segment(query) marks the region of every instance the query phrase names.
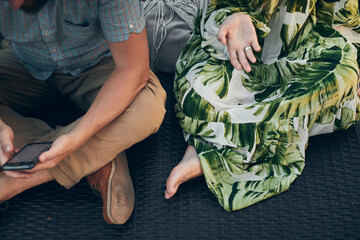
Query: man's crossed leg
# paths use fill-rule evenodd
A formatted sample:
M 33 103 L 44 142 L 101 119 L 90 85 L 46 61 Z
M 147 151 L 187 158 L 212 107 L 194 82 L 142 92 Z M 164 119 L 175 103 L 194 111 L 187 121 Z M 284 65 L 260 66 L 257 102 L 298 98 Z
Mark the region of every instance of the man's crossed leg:
M 7 176 L 4 172 L 0 172 L 0 201 L 8 199 L 28 189 L 54 179 L 64 187 L 70 188 L 84 177 L 88 176 L 91 185 L 101 193 L 104 204 L 104 218 L 108 223 L 122 224 L 130 217 L 134 204 L 134 192 L 127 165 L 126 156 L 123 151 L 157 131 L 163 119 L 165 112 L 164 108 L 166 95 L 159 81 L 153 73 L 151 73 L 147 84 L 137 95 L 123 113 L 95 134 L 81 147 L 66 157 L 58 164 L 47 170 L 41 170 L 24 178 L 15 178 Z M 98 92 L 113 70 L 115 62 L 110 58 L 104 59 L 96 66 L 76 76 L 77 77 L 56 72 L 46 81 L 35 80 L 18 61 L 14 55 L 11 48 L 5 46 L 0 51 L 0 118 L 13 130 L 15 148 L 19 149 L 27 143 L 53 141 L 62 135 L 69 133 L 77 124 L 81 118 L 65 127 L 52 128 L 42 121 L 38 119 L 22 117 L 22 113 L 30 112 L 54 101 L 62 95 L 69 99 L 85 111 L 90 107 Z M 0 128 L 0 138 L 3 136 Z

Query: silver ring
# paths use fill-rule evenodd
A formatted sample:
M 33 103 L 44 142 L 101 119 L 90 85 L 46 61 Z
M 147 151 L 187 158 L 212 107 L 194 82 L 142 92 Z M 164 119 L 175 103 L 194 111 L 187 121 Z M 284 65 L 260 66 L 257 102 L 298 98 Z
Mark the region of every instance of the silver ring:
M 250 46 L 248 46 L 244 48 L 244 50 L 245 52 L 249 50 L 252 50 L 252 47 Z

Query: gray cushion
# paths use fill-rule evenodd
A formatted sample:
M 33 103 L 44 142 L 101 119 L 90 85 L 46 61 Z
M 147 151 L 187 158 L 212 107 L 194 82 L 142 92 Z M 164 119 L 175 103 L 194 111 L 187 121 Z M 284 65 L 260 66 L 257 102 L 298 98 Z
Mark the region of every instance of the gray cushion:
M 166 36 L 162 43 L 159 45 L 161 37 L 161 32 L 154 33 L 154 29 L 156 26 L 156 15 L 158 11 L 157 5 L 154 5 L 145 15 L 149 47 L 150 54 L 151 68 L 155 71 L 169 73 L 174 73 L 176 61 L 179 56 L 181 52 L 184 48 L 191 35 L 192 30 L 185 21 L 181 19 L 177 13 L 167 6 L 165 8 L 164 23 L 171 19 L 165 26 Z M 160 47 L 155 54 L 156 46 Z M 171 18 L 172 14 L 174 14 L 172 20 Z M 155 45 L 153 44 L 155 41 Z

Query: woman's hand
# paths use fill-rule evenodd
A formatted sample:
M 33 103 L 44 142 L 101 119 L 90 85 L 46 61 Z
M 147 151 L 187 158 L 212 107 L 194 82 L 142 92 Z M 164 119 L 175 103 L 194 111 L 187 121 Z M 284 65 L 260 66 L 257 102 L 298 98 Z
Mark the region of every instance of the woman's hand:
M 231 63 L 235 68 L 239 70 L 243 69 L 247 72 L 251 72 L 251 68 L 248 59 L 252 63 L 256 63 L 256 59 L 254 55 L 253 50 L 257 51 L 257 52 L 261 50 L 257 37 L 256 33 L 255 28 L 251 20 L 250 16 L 242 13 L 236 13 L 227 17 L 221 26 L 219 32 L 218 39 L 222 44 L 227 46 L 229 53 Z

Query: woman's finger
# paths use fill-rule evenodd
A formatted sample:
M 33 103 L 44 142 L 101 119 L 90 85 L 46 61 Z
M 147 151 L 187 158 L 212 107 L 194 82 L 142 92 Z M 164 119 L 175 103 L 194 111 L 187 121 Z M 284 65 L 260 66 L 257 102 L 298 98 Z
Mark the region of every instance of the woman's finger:
M 261 48 L 258 42 L 257 37 L 252 43 L 251 45 L 254 51 L 258 52 L 262 49 Z
M 244 50 L 247 57 L 250 61 L 250 62 L 255 63 L 256 61 L 256 57 L 255 57 L 253 52 L 252 47 L 248 46 L 250 47 L 246 47 Z
M 230 52 L 229 50 L 230 60 L 231 63 L 235 69 L 240 70 L 242 69 L 242 67 L 239 61 L 238 56 L 236 52 L 237 51 L 231 50 Z
M 224 45 L 228 44 L 227 43 L 227 32 L 228 32 L 226 28 L 224 27 L 220 27 L 220 29 L 218 35 L 218 40 Z
M 251 70 L 251 68 L 247 60 L 247 58 L 245 54 L 244 50 L 240 50 L 239 52 L 238 50 L 238 55 L 240 62 L 240 63 L 242 67 L 246 72 L 250 72 Z

